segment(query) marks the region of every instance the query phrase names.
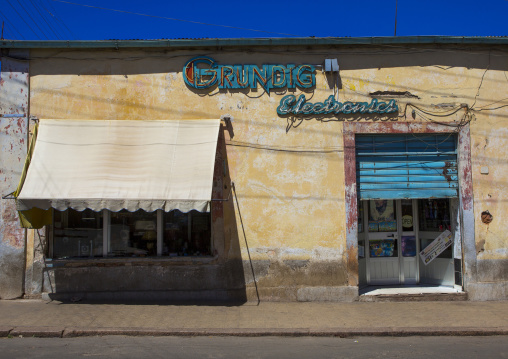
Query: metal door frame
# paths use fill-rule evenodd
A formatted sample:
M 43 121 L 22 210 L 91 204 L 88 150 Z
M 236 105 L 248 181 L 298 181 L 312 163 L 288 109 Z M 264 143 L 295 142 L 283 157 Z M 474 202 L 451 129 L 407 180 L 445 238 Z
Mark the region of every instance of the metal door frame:
M 398 285 L 411 285 L 409 284 L 418 285 L 420 281 L 419 266 L 418 254 L 420 250 L 418 231 L 419 227 L 418 212 L 418 199 L 411 199 L 412 203 L 413 231 L 408 231 L 410 235 L 415 237 L 416 245 L 416 254 L 414 258 L 415 263 L 416 283 L 405 283 L 404 264 L 404 257 L 402 255 L 401 240 L 403 232 L 402 227 L 402 199 L 394 199 L 395 204 L 397 228 L 396 232 L 380 232 L 383 233 L 392 233 L 396 236 L 397 246 L 399 282 Z M 363 216 L 362 220 L 364 224 L 364 237 L 366 268 L 366 284 L 371 286 L 371 274 L 370 239 L 368 227 L 369 200 L 363 200 L 359 202 L 363 207 Z M 398 284 L 385 284 L 388 285 L 396 285 Z
M 356 143 L 355 138 L 356 134 L 399 133 L 448 133 L 452 132 L 449 126 L 440 124 L 418 123 L 408 118 L 393 122 L 344 122 L 343 134 L 344 154 L 345 198 L 346 228 L 346 244 L 347 254 L 346 269 L 349 275 L 346 283 L 350 286 L 358 286 L 358 243 L 357 208 L 358 204 L 356 170 Z M 460 218 L 460 236 L 462 253 L 461 260 L 462 285 L 467 292 L 469 285 L 476 282 L 477 273 L 476 269 L 477 265 L 475 234 L 475 222 L 472 185 L 470 125 L 466 124 L 458 129 L 458 138 L 457 147 L 458 151 L 459 197 L 458 211 Z

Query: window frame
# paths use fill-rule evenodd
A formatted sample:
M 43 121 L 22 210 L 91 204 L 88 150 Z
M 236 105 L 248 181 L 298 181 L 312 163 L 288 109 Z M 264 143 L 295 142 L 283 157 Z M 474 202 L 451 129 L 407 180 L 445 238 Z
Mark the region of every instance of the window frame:
M 111 247 L 111 211 L 107 209 L 103 209 L 101 213 L 103 225 L 102 228 L 102 256 L 77 257 L 65 258 L 54 258 L 54 235 L 55 231 L 54 224 L 54 215 L 53 218 L 53 222 L 48 228 L 48 259 L 55 260 L 67 260 L 108 259 L 132 259 L 132 256 L 114 256 L 108 255 Z M 174 257 L 163 255 L 164 235 L 164 211 L 161 209 L 156 210 L 157 220 L 156 226 L 157 240 L 156 247 L 157 245 L 156 256 L 136 257 L 135 259 L 154 258 L 174 259 L 184 257 L 182 256 Z M 189 258 L 209 258 L 213 257 L 214 250 L 213 245 L 213 230 L 212 211 L 202 213 L 210 213 L 210 236 L 209 241 L 210 249 L 210 253 L 208 254 L 197 256 L 192 255 L 184 256 Z M 192 230 L 188 230 L 188 240 L 191 240 Z M 191 216 L 193 211 L 186 212 Z M 70 208 L 66 210 L 72 210 Z

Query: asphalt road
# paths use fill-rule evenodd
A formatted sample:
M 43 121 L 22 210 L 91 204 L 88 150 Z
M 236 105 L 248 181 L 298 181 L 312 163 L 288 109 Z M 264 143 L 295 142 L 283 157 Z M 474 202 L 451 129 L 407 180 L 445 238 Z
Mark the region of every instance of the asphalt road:
M 448 358 L 508 358 L 508 336 L 475 337 L 405 337 L 401 338 L 383 337 L 361 337 L 353 339 L 298 337 L 294 338 L 280 337 L 261 337 L 255 338 L 225 337 L 138 337 L 106 336 L 105 337 L 59 338 L 0 338 L 0 358 L 89 358 L 239 358 L 243 359 L 254 358 L 275 358 L 279 359 L 292 358 Z

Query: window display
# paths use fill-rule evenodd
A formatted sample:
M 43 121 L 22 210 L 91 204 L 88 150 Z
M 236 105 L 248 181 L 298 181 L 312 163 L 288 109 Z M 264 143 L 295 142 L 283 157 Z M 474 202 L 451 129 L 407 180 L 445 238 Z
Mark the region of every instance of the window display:
M 211 255 L 211 216 L 209 212 L 202 213 L 195 211 L 184 213 L 177 210 L 169 212 L 146 212 L 142 210 L 131 212 L 124 210 L 117 212 L 104 211 L 96 212 L 88 209 L 82 212 L 71 209 L 64 211 L 54 211 L 54 219 L 52 233 L 52 252 L 50 256 L 55 259 L 101 257 L 105 256 L 105 247 L 108 257 L 147 257 L 160 255 L 173 257 L 180 256 L 206 256 Z M 103 233 L 107 233 L 107 238 L 103 238 Z M 163 231 L 158 235 L 159 227 Z
M 369 232 L 392 232 L 397 230 L 397 225 L 395 211 L 395 205 L 394 200 L 369 200 Z
M 111 212 L 110 229 L 110 243 L 108 255 L 111 256 L 157 256 L 157 212 L 150 213 L 140 210 L 133 212 L 123 210 L 119 212 Z
M 173 211 L 168 213 L 164 213 L 164 234 L 162 255 L 169 255 L 170 257 L 183 256 L 202 256 L 211 254 L 210 245 L 210 213 L 201 213 L 196 211 L 192 211 L 188 213 L 183 213 L 179 211 Z
M 87 209 L 81 212 L 70 209 L 66 211 L 54 211 L 53 244 L 53 254 L 54 258 L 68 258 L 91 257 L 102 256 L 103 252 L 103 229 L 102 213 Z
M 442 232 L 446 230 L 451 230 L 449 199 L 427 199 L 425 200 L 419 200 L 419 227 L 420 231 L 436 231 Z

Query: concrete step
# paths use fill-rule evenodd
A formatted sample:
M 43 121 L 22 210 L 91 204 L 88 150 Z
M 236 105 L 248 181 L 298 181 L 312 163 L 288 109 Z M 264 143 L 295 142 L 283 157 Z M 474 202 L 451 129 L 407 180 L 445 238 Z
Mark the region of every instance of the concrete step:
M 467 293 L 463 292 L 458 292 L 456 293 L 421 293 L 417 294 L 413 293 L 383 294 L 373 295 L 368 295 L 364 294 L 359 297 L 359 302 L 405 302 L 428 301 L 467 301 Z

